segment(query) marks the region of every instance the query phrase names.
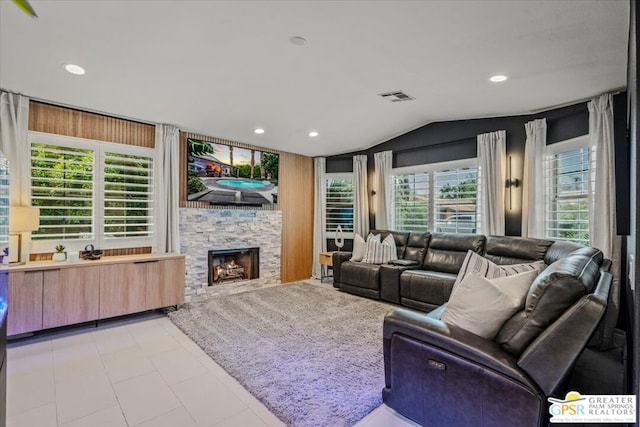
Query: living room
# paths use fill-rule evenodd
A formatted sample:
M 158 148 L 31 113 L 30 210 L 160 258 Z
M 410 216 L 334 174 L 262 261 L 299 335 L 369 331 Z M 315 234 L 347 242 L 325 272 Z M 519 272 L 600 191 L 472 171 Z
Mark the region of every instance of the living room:
M 366 241 L 370 230 L 394 230 L 398 232 L 517 236 L 567 240 L 594 247 L 591 205 L 590 103 L 611 96 L 614 190 L 609 192 L 619 244 L 615 257 L 620 309 L 613 326 L 625 333 L 626 364 L 597 374 L 618 378 L 624 372 L 620 395 L 637 395 L 637 299 L 635 295 L 637 107 L 636 2 L 471 2 L 157 2 L 51 3 L 33 0 L 34 19 L 10 1 L 0 2 L 0 87 L 12 121 L 21 124 L 22 154 L 12 153 L 8 126 L 2 120 L 2 151 L 11 158 L 6 212 L 38 213 L 35 227 L 5 231 L 10 286 L 36 290 L 19 301 L 9 295 L 9 320 L 39 297 L 39 323 L 10 330 L 7 357 L 7 425 L 263 425 L 413 425 L 411 420 L 382 402 L 382 384 L 357 383 L 341 362 L 365 372 L 367 342 L 335 323 L 335 349 L 321 349 L 313 343 L 285 348 L 276 338 L 315 333 L 298 309 L 309 304 L 325 310 L 343 305 L 363 318 L 348 320 L 372 341 L 371 358 L 377 379 L 383 378 L 382 321 L 373 331 L 358 322 L 408 304 L 376 296 L 364 299 L 350 280 L 326 284 L 320 253 L 356 251 L 356 233 Z M 526 203 L 532 188 L 553 186 L 548 161 L 526 169 L 531 123 L 544 123 L 545 153 L 559 165 L 580 160 L 561 196 L 576 208 L 550 226 L 548 202 L 540 210 Z M 481 162 L 480 135 L 504 133 L 502 161 L 496 204 L 480 186 L 493 167 Z M 131 175 L 135 209 L 110 209 L 110 187 Z M 76 165 L 87 163 L 89 149 L 97 171 L 91 191 L 66 191 L 83 178 Z M 315 373 L 342 386 L 346 377 L 357 387 L 318 392 L 327 384 L 311 374 Z M 246 308 L 272 304 L 271 314 L 290 311 L 294 323 Z M 118 229 L 119 211 L 133 212 L 135 226 Z M 89 293 L 71 272 L 76 266 L 86 273 L 80 281 L 96 284 Z M 220 327 L 197 331 L 191 326 L 205 321 L 216 318 Z M 303 401 L 325 403 L 334 411 L 312 411 Z M 258 362 L 262 356 L 289 369 L 288 374 Z M 63 67 L 72 63 L 87 68 L 84 75 L 69 74 Z M 389 152 L 387 173 L 379 174 L 379 157 Z M 75 313 L 89 298 L 95 303 L 91 313 Z M 396 249 L 414 247 L 397 234 Z M 537 221 L 548 229 L 538 233 L 526 229 Z M 502 229 L 487 224 L 497 210 Z M 264 371 L 271 369 L 283 384 L 279 388 Z M 54 279 L 64 296 L 46 291 Z M 341 312 L 325 311 L 321 318 L 337 320 Z M 63 152 L 69 161 L 44 165 Z M 331 359 L 336 373 L 318 370 Z M 334 277 L 339 274 L 334 253 L 330 254 Z M 234 321 L 246 335 L 225 328 Z M 223 348 L 235 357 L 211 356 Z M 206 314 L 190 310 L 211 303 Z M 488 81 L 496 74 L 505 74 L 502 82 Z M 64 261 L 53 261 L 59 245 Z M 288 294 L 268 296 L 278 287 Z M 130 290 L 141 282 L 146 292 Z M 306 300 L 297 286 L 309 289 Z M 39 274 L 39 284 L 25 278 Z

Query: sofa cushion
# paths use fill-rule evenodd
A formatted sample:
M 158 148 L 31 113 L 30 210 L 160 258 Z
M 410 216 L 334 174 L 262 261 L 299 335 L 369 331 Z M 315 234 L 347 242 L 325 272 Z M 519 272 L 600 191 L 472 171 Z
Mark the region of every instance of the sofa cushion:
M 496 339 L 505 351 L 515 355 L 520 355 L 525 348 L 545 329 L 578 299 L 587 293 L 592 291 L 597 283 L 599 276 L 599 268 L 602 261 L 602 254 L 599 250 L 589 251 L 579 249 L 549 266 L 536 278 L 527 295 L 524 310 L 517 313 L 504 324 Z
M 391 235 L 386 237 L 382 243 L 382 248 L 383 254 L 382 259 L 382 263 L 387 263 L 398 259 L 396 246 L 394 238 Z
M 556 241 L 550 246 L 545 255 L 544 260 L 547 265 L 551 264 L 558 260 L 567 256 L 572 252 L 584 246 L 574 242 L 560 240 Z
M 350 260 L 351 261 L 361 262 L 366 252 L 366 248 L 367 248 L 365 240 L 359 234 L 355 234 L 353 246 L 352 257 Z
M 410 233 L 408 241 L 404 254 L 401 258 L 406 260 L 410 260 L 415 261 L 421 266 L 422 266 L 429 244 L 430 238 L 430 233 Z
M 429 245 L 423 267 L 426 270 L 457 274 L 464 260 L 468 250 L 472 250 L 473 252 L 480 253 L 484 250 L 485 236 L 481 235 L 462 235 L 452 234 L 432 233 Z
M 504 323 L 517 311 L 522 307 L 526 295 L 532 282 L 536 275 L 534 270 L 512 276 L 488 279 L 474 272 L 466 276 L 459 284 L 456 291 L 451 297 L 441 317 L 445 323 L 456 326 L 487 339 L 493 340 Z
M 553 243 L 553 241 L 533 238 L 509 236 L 488 236 L 486 244 L 485 255 L 486 258 L 497 264 L 510 264 L 528 262 L 538 260 L 543 260 L 548 249 Z
M 405 298 L 426 303 L 437 306 L 445 303 L 449 298 L 454 281 L 456 277 L 454 274 L 422 270 L 409 270 L 402 273 L 400 277 L 400 292 L 401 298 Z
M 406 232 L 402 232 L 383 230 L 370 230 L 370 234 L 379 235 L 381 236 L 381 242 L 390 235 L 392 235 L 395 242 L 396 247 L 397 251 L 397 257 L 403 260 L 405 253 L 405 249 L 407 245 L 409 239 L 410 233 Z
M 459 284 L 464 278 L 470 274 L 475 273 L 483 277 L 490 279 L 515 275 L 520 273 L 533 271 L 537 276 L 545 267 L 544 261 L 537 261 L 530 263 L 503 265 L 498 265 L 476 253 L 470 250 L 467 254 L 453 286 L 452 294 L 455 292 Z
M 365 253 L 362 259 L 362 262 L 368 264 L 382 264 L 382 258 L 381 235 L 379 234 L 375 235 L 370 233 L 366 241 L 366 248 Z
M 398 259 L 397 256 L 397 250 L 393 236 L 390 234 L 380 243 L 380 235 L 375 235 L 377 236 L 370 235 L 366 243 L 366 251 L 362 261 L 363 263 L 378 264 L 386 263 L 390 261 Z
M 380 266 L 375 264 L 367 264 L 359 262 L 355 262 L 347 261 L 342 264 L 341 269 L 342 283 L 361 288 L 379 290 L 379 274 Z

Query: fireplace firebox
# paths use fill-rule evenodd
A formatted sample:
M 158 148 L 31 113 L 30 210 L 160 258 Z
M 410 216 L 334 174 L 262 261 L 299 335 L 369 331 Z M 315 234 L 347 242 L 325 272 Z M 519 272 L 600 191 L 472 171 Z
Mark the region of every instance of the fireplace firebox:
M 241 248 L 235 249 L 212 250 L 208 251 L 208 282 L 209 286 L 220 284 L 225 282 L 254 279 L 259 278 L 259 248 Z

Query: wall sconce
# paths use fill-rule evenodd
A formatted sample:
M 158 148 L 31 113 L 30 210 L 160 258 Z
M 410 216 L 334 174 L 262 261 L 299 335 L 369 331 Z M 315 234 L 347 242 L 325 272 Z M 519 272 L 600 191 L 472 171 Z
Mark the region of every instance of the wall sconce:
M 505 183 L 505 187 L 509 190 L 509 210 L 512 210 L 513 206 L 513 187 L 518 188 L 520 185 L 520 179 L 512 177 L 512 158 L 513 157 L 509 156 L 508 161 L 508 175 Z
M 25 262 L 21 260 L 22 250 L 22 233 L 34 231 L 38 230 L 39 226 L 39 208 L 22 206 L 10 206 L 9 213 L 9 231 L 10 235 L 17 235 L 17 244 L 15 249 L 17 250 L 17 262 L 14 264 L 22 264 Z

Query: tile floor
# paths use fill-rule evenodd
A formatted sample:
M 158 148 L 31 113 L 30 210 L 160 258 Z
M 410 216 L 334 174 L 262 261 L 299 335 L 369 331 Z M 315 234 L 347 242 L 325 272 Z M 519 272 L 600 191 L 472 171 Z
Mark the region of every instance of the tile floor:
M 84 326 L 10 342 L 8 350 L 7 409 L 7 427 L 149 427 L 180 426 L 253 427 L 280 426 L 284 424 L 209 357 L 163 314 L 155 312 L 102 323 L 98 327 Z M 416 426 L 383 404 L 358 423 L 360 427 Z

